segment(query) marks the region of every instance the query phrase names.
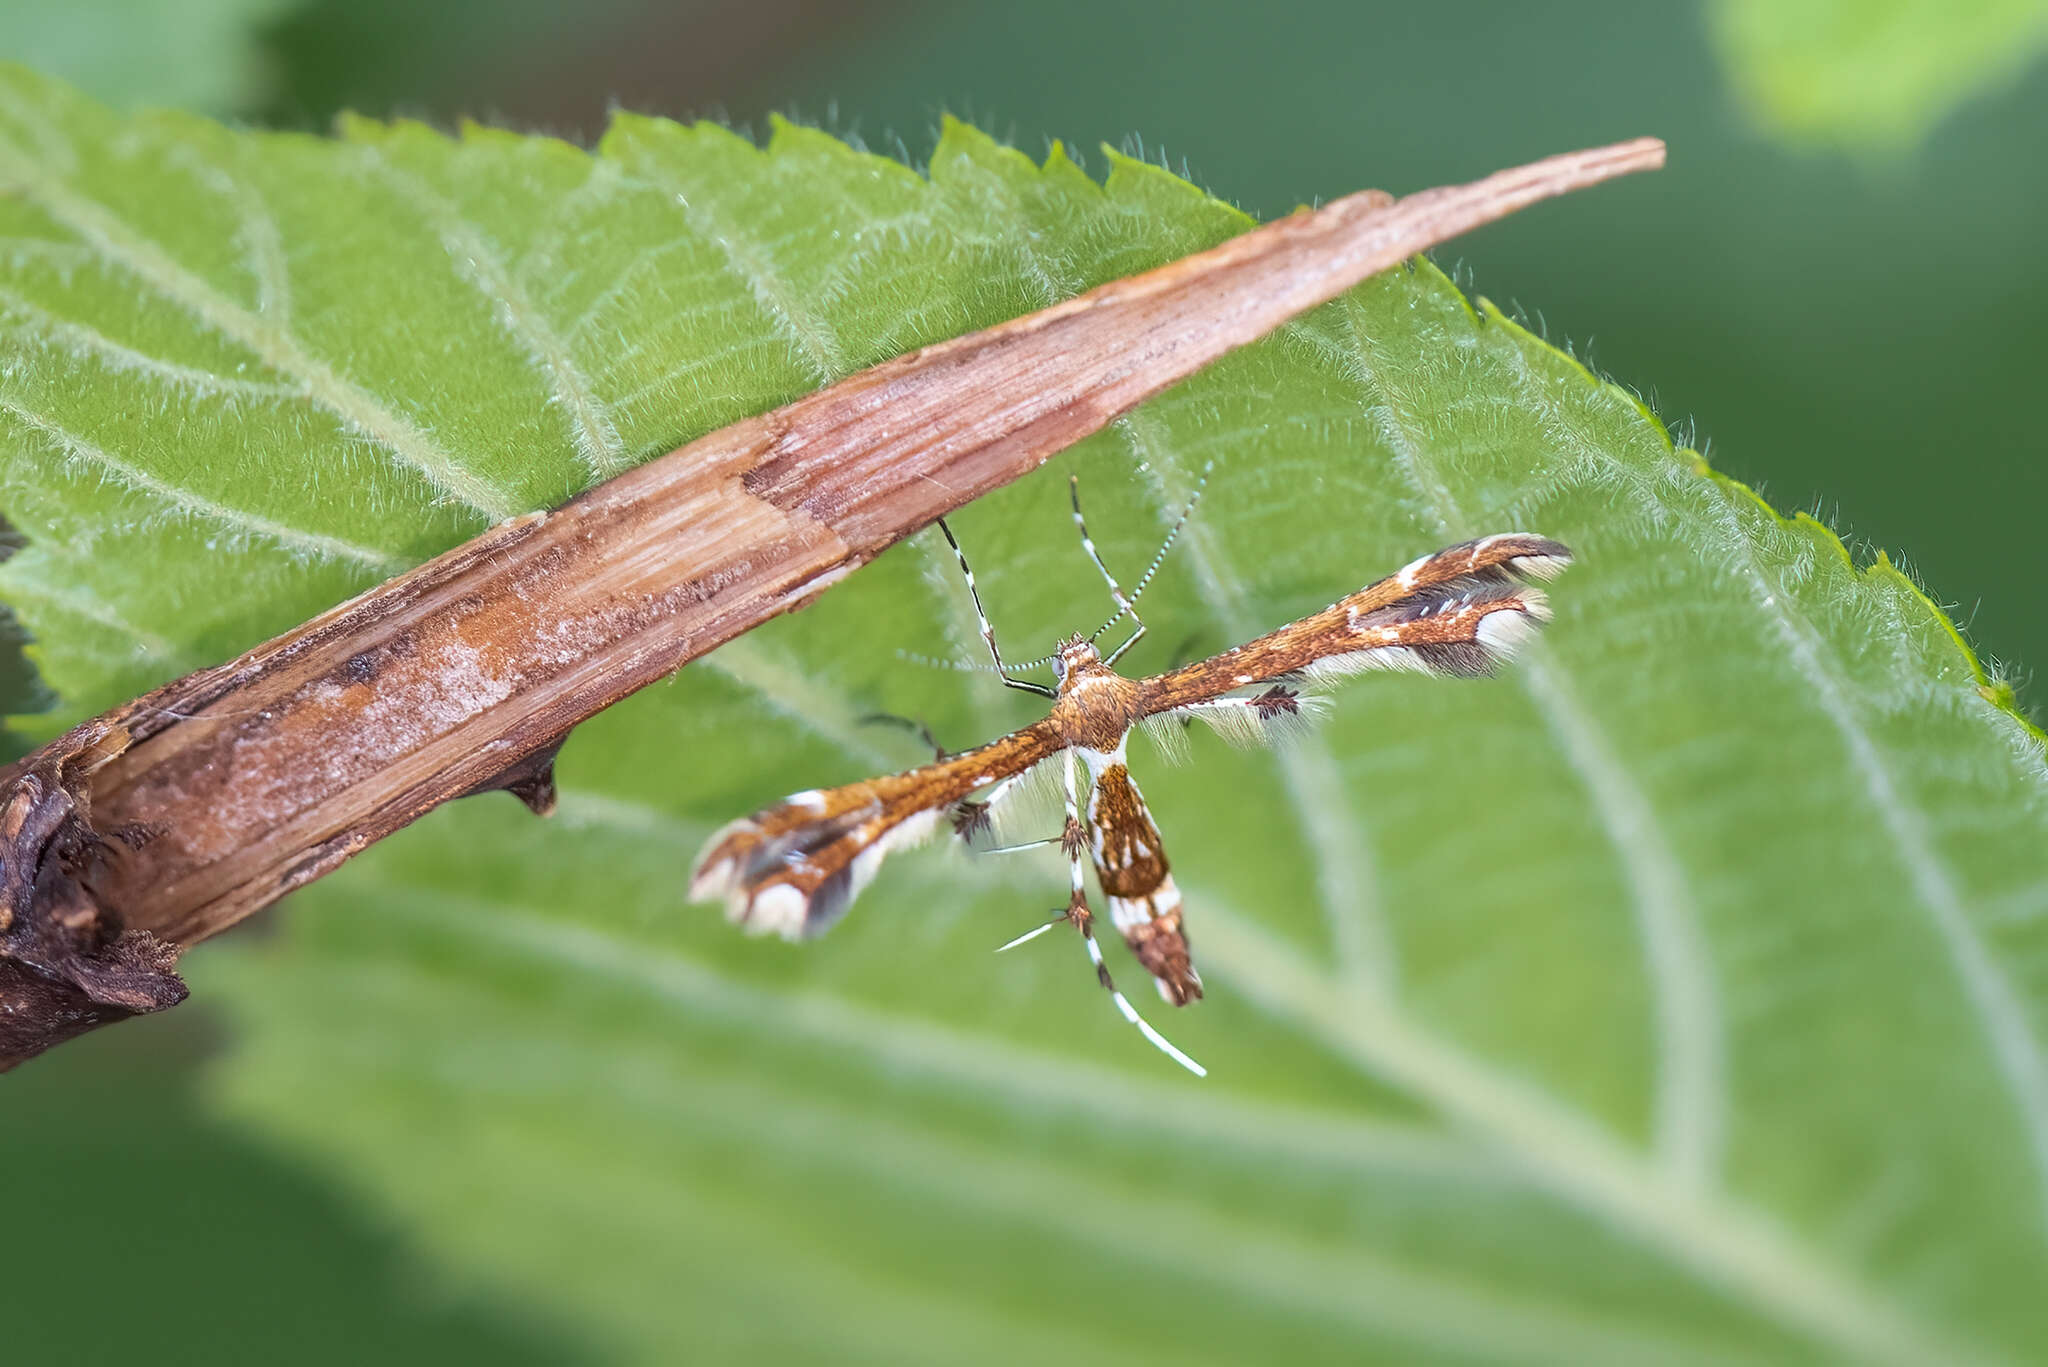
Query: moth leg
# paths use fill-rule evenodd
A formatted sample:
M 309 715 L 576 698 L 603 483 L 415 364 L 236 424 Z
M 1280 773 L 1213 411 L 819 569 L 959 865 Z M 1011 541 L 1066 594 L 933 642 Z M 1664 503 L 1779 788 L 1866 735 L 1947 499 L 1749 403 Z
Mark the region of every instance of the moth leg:
M 1055 844 L 1064 844 L 1065 840 L 1064 834 L 1039 839 L 991 847 L 975 852 L 984 855 L 990 855 L 1022 852 L 1039 849 Z
M 1120 1014 L 1143 1034 L 1154 1046 L 1198 1077 L 1206 1077 L 1206 1069 L 1165 1038 L 1140 1015 L 1116 986 L 1103 958 L 1098 941 L 1092 932 L 1092 918 L 1083 902 L 1077 907 L 1070 907 L 1067 919 L 1074 921 L 1080 929 L 1089 957 L 1095 969 L 1098 980 L 1111 997 Z
M 994 816 L 997 806 L 1024 781 L 1028 774 L 1018 774 L 1002 780 L 987 789 L 981 797 L 963 799 L 952 806 L 951 819 L 954 831 L 959 838 L 971 845 L 978 836 L 992 833 Z
M 885 712 L 876 712 L 864 715 L 858 719 L 860 725 L 892 725 L 915 732 L 934 752 L 934 762 L 943 761 L 951 757 L 954 752 L 950 752 L 938 742 L 930 725 L 923 720 Z
M 998 948 L 996 952 L 1001 953 L 1026 943 L 1066 922 L 1068 918 L 1064 910 L 1055 908 L 1057 914 L 1051 919 L 1026 931 Z

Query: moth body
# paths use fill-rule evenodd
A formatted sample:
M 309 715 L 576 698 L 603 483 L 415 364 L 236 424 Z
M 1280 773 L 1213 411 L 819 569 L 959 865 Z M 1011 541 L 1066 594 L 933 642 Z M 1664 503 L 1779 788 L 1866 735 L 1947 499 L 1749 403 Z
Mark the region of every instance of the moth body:
M 1122 1014 L 1160 1048 L 1198 1074 L 1203 1069 L 1153 1031 L 1117 990 L 1094 937 L 1083 867 L 1091 865 L 1114 926 L 1167 1003 L 1181 1007 L 1203 996 L 1184 924 L 1184 907 L 1159 832 L 1127 763 L 1127 736 L 1140 724 L 1175 742 L 1185 722 L 1200 720 L 1236 744 L 1259 743 L 1306 721 L 1320 700 L 1310 691 L 1363 670 L 1396 668 L 1459 678 L 1491 673 L 1549 618 L 1548 606 L 1535 581 L 1551 579 L 1569 564 L 1571 553 L 1558 542 L 1525 533 L 1499 534 L 1438 550 L 1320 611 L 1205 660 L 1140 679 L 1119 674 L 1114 662 L 1145 633 L 1134 606 L 1166 548 L 1128 596 L 1103 566 L 1081 520 L 1077 491 L 1073 503 L 1085 550 L 1108 582 L 1119 613 L 1092 636 L 1070 636 L 1047 658 L 1056 680 L 1051 688 L 1012 676 L 1004 664 L 963 554 L 959 559 L 992 656 L 1005 683 L 1051 699 L 1043 720 L 974 749 L 905 771 L 829 789 L 803 791 L 719 830 L 696 862 L 691 898 L 724 900 L 728 916 L 751 931 L 802 940 L 820 933 L 842 916 L 889 852 L 928 840 L 946 817 L 957 837 L 972 842 L 989 832 L 991 813 L 1032 772 L 1050 763 L 1065 791 L 1066 815 L 1061 833 L 1026 844 L 1059 847 L 1069 866 L 1069 903 L 1055 919 L 1010 943 L 1015 946 L 1063 922 L 1080 931 L 1097 974 Z M 1135 623 L 1131 636 L 1105 658 L 1094 642 L 1125 616 Z M 1085 806 L 1076 772 L 1086 775 Z

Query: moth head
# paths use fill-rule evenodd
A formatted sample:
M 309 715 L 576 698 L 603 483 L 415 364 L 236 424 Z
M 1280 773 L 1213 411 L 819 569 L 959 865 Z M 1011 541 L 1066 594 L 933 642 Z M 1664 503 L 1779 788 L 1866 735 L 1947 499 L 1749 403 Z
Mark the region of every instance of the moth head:
M 1078 634 L 1063 641 L 1054 659 L 1054 666 L 1058 682 L 1063 685 L 1072 677 L 1092 666 L 1100 663 L 1101 657 L 1095 646 L 1086 638 Z

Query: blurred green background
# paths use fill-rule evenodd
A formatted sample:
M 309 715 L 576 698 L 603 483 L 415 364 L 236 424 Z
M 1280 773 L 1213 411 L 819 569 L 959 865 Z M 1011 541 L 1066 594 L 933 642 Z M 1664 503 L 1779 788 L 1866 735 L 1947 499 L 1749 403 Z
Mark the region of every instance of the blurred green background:
M 120 105 L 173 104 L 253 123 L 319 130 L 341 108 L 450 123 L 463 115 L 590 140 L 611 106 L 754 125 L 783 111 L 915 161 L 929 151 L 942 109 L 965 116 L 1037 155 L 1054 136 L 1089 154 L 1102 141 L 1142 151 L 1262 216 L 1368 185 L 1408 191 L 1576 146 L 1654 132 L 1672 144 L 1669 171 L 1535 211 L 1454 244 L 1441 255 L 1468 287 L 1511 307 L 1627 385 L 1782 509 L 1814 509 L 1858 543 L 1904 559 L 2039 709 L 2028 669 L 2048 657 L 2048 625 L 2026 600 L 2047 473 L 2034 401 L 2048 354 L 2036 313 L 2048 296 L 2048 72 L 2040 61 L 2048 7 L 2035 3 L 1435 4 L 1142 4 L 1100 0 L 994 5 L 756 0 L 752 3 L 462 3 L 97 0 L 0 6 L 0 55 L 44 68 Z M 218 1041 L 203 1004 L 86 1040 L 9 1078 L 0 1092 L 0 1151 L 15 1174 L 7 1224 L 19 1232 L 0 1284 L 8 1361 L 581 1361 L 588 1353 L 554 1327 L 447 1290 L 341 1190 L 208 1116 L 203 1065 Z

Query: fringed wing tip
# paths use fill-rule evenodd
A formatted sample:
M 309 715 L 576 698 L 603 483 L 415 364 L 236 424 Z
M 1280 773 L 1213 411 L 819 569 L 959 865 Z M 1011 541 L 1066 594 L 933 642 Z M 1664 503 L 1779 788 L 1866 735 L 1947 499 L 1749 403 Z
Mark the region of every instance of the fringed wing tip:
M 740 856 L 737 848 L 729 848 L 737 843 L 735 838 L 750 829 L 758 830 L 751 821 L 742 820 L 730 823 L 713 833 L 700 850 L 694 863 L 688 890 L 688 900 L 695 902 L 715 901 L 727 897 L 735 885 Z
M 772 883 L 755 888 L 750 897 L 738 888 L 727 899 L 727 918 L 741 925 L 748 934 L 762 936 L 773 934 L 787 941 L 797 942 L 817 933 L 813 928 L 812 899 L 796 886 L 788 883 Z
M 754 936 L 773 934 L 791 942 L 817 937 L 838 921 L 873 877 L 887 852 L 918 843 L 930 836 L 940 814 L 937 809 L 918 810 L 886 826 L 865 819 L 873 809 L 805 820 L 775 832 L 775 817 L 794 808 L 805 813 L 822 808 L 805 794 L 780 807 L 731 824 L 714 835 L 697 861 L 688 892 L 692 901 L 724 901 L 726 918 Z
M 1546 581 L 1554 579 L 1570 566 L 1575 554 L 1563 543 L 1547 538 L 1525 533 L 1513 533 L 1506 536 L 1524 544 L 1516 547 L 1516 553 L 1503 562 L 1510 572 L 1531 580 Z
M 797 941 L 817 932 L 811 928 L 818 919 L 812 912 L 813 899 L 793 884 L 756 879 L 751 885 L 741 872 L 743 865 L 760 865 L 760 847 L 765 843 L 760 826 L 751 819 L 741 819 L 721 828 L 707 841 L 694 866 L 687 897 L 694 902 L 723 902 L 726 920 L 742 927 L 750 935 L 775 934 L 786 940 Z
M 1474 638 L 1495 663 L 1507 661 L 1550 620 L 1552 614 L 1547 598 L 1538 590 L 1526 587 L 1517 597 L 1522 609 L 1506 608 L 1484 614 L 1473 629 Z
M 1450 547 L 1417 561 L 1360 596 L 1382 595 L 1379 605 L 1351 611 L 1349 626 L 1356 637 L 1368 638 L 1360 650 L 1334 650 L 1306 664 L 1301 673 L 1319 686 L 1366 669 L 1407 670 L 1441 676 L 1474 677 L 1490 674 L 1507 661 L 1552 617 L 1548 599 L 1536 582 L 1555 578 L 1572 563 L 1573 553 L 1561 542 L 1525 533 L 1502 533 Z M 1389 602 L 1382 596 L 1387 583 L 1402 591 Z

